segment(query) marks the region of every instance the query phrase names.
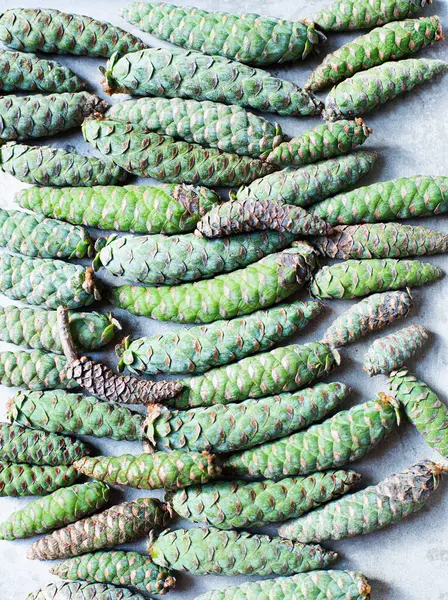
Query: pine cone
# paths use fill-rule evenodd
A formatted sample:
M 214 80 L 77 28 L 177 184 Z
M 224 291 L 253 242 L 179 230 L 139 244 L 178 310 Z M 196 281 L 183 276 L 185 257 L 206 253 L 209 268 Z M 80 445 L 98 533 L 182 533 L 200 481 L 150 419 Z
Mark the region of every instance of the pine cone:
M 103 400 L 129 404 L 148 404 L 175 397 L 184 387 L 182 383 L 174 381 L 163 381 L 157 382 L 139 379 L 131 376 L 116 375 L 110 368 L 103 364 L 94 362 L 86 356 L 78 357 L 71 334 L 68 312 L 66 308 L 58 307 L 58 316 L 59 332 L 64 353 L 67 359 L 67 365 L 61 373 L 61 380 L 73 380 L 81 387 L 97 397 Z

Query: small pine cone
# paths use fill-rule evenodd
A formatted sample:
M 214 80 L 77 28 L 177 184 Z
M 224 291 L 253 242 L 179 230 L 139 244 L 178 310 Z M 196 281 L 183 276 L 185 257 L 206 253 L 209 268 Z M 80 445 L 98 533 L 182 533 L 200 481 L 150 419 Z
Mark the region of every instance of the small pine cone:
M 68 363 L 61 373 L 61 380 L 73 381 L 93 395 L 103 400 L 128 404 L 150 404 L 174 397 L 180 393 L 184 386 L 179 382 L 163 381 L 157 382 L 145 380 L 130 376 L 117 375 L 110 368 L 103 364 L 95 362 L 85 356 L 78 357 L 72 338 L 68 312 L 66 308 L 58 307 L 58 319 L 59 331 L 62 347 Z
M 166 526 L 173 516 L 173 512 L 170 506 L 154 498 L 139 498 L 110 507 L 101 512 L 77 521 L 55 531 L 48 535 L 37 540 L 28 548 L 27 555 L 28 560 L 52 560 L 71 557 L 107 548 L 112 548 L 117 545 L 130 543 L 148 534 L 152 529 Z
M 93 395 L 103 400 L 129 404 L 149 404 L 172 398 L 181 392 L 183 385 L 176 381 L 161 381 L 157 382 L 137 378 L 130 376 L 116 375 L 110 368 L 103 364 L 94 362 L 86 356 L 82 357 L 70 363 L 63 372 L 63 378 L 72 379 L 77 382 L 79 386 L 83 388 Z

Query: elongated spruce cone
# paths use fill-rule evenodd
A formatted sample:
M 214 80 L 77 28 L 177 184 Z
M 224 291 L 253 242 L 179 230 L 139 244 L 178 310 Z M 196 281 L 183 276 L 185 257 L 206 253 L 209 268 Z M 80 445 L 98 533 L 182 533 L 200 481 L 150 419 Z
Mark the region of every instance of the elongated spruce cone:
M 103 400 L 129 404 L 148 404 L 175 397 L 181 392 L 184 386 L 180 382 L 163 381 L 157 382 L 140 379 L 130 376 L 117 375 L 110 368 L 103 364 L 97 363 L 85 356 L 79 357 L 75 351 L 70 329 L 68 310 L 59 306 L 58 311 L 58 320 L 61 343 L 68 363 L 61 375 L 62 380 L 66 379 L 75 381 L 79 386 L 95 396 Z
M 332 233 L 332 227 L 320 218 L 316 218 L 302 208 L 273 200 L 260 200 L 249 198 L 244 200 L 234 200 L 213 208 L 198 222 L 196 232 L 209 238 L 213 238 L 238 233 L 262 230 L 273 230 L 303 235 L 315 235 L 319 232 Z

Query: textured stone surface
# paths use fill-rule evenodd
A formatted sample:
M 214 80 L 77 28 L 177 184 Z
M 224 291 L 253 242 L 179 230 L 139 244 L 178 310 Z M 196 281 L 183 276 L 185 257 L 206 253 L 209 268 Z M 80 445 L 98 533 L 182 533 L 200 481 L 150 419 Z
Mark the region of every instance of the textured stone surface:
M 328 547 L 343 554 L 336 567 L 362 571 L 371 580 L 374 600 L 426 600 L 429 593 L 433 600 L 448 600 L 445 574 L 448 567 L 448 477 L 431 500 L 426 510 L 391 528 L 363 537 L 331 543 Z M 441 79 L 420 87 L 366 117 L 366 122 L 374 132 L 362 149 L 379 151 L 380 156 L 371 173 L 362 181 L 363 186 L 377 181 L 418 174 L 448 175 L 448 154 L 446 150 L 448 135 L 448 75 Z M 448 402 L 448 315 L 446 309 L 448 276 L 432 285 L 415 291 L 415 306 L 406 322 L 400 321 L 381 331 L 382 336 L 414 322 L 423 323 L 432 334 L 424 352 L 411 363 L 410 368 Z M 403 418 L 403 425 L 363 460 L 351 466 L 362 473 L 365 485 L 376 483 L 385 477 L 425 457 L 438 460 L 437 453 L 428 449 L 420 435 Z M 25 560 L 27 540 L 13 542 L 0 542 L 0 598 L 24 598 L 29 592 L 57 578 L 48 575 L 48 564 Z M 208 9 L 254 12 L 292 19 L 312 16 L 315 11 L 329 4 L 329 0 L 246 0 L 242 3 L 235 0 L 175 0 L 179 4 L 191 4 Z M 362 368 L 363 356 L 374 337 L 369 337 L 342 349 L 343 363 L 332 378 L 351 385 L 354 393 L 344 407 L 367 400 L 377 392 L 387 390 L 387 379 L 382 376 L 370 379 Z M 127 0 L 78 0 L 75 6 L 67 0 L 0 0 L 1 9 L 17 6 L 32 7 L 41 6 L 68 11 L 72 10 L 107 20 L 139 35 L 139 31 L 121 20 L 116 13 Z M 175 600 L 192 600 L 204 591 L 238 584 L 248 579 L 243 577 L 193 576 L 183 574 L 178 577 L 178 587 L 169 595 Z M 354 301 L 329 301 L 320 318 L 294 337 L 290 343 L 312 341 L 321 337 L 333 318 L 351 305 Z M 104 97 L 99 84 L 100 76 L 96 68 L 105 62 L 93 58 L 53 57 L 90 82 L 92 92 Z M 138 337 L 181 327 L 177 325 L 142 319 L 133 319 L 122 311 L 115 311 L 123 323 L 124 333 Z M 319 62 L 319 56 L 300 63 L 271 68 L 272 72 L 302 85 Z M 317 118 L 278 118 L 265 114 L 266 118 L 279 121 L 287 134 L 294 136 L 321 123 Z M 139 453 L 139 443 L 119 443 L 91 438 L 90 442 L 102 454 Z M 52 145 L 94 154 L 83 141 L 79 131 L 69 135 L 52 138 Z M 22 186 L 11 177 L 0 174 L 1 205 L 13 208 L 13 194 Z M 345 34 L 328 34 L 329 40 L 321 49 L 321 58 L 363 32 Z M 448 5 L 438 0 L 420 15 L 438 14 L 444 26 L 448 28 Z M 30 500 L 0 498 L 0 519 Z M 444 216 L 406 223 L 424 225 L 448 232 L 448 219 Z M 442 43 L 418 56 L 448 60 L 448 42 Z M 161 494 L 128 489 L 113 493 L 114 501 Z M 0 386 L 0 419 L 4 421 L 4 405 L 12 390 Z M 444 255 L 427 259 L 448 272 L 448 260 Z M 168 46 L 143 32 L 140 37 L 152 45 Z M 126 548 L 145 552 L 146 539 Z M 117 360 L 111 351 L 108 362 L 115 367 Z M 266 533 L 275 534 L 276 526 L 263 528 Z M 302 300 L 309 299 L 303 290 L 296 296 Z M 190 527 L 186 521 L 179 521 L 175 526 Z M 114 103 L 126 97 L 115 96 Z M 6 304 L 6 298 L 0 297 L 0 304 Z M 98 276 L 106 279 L 104 269 Z

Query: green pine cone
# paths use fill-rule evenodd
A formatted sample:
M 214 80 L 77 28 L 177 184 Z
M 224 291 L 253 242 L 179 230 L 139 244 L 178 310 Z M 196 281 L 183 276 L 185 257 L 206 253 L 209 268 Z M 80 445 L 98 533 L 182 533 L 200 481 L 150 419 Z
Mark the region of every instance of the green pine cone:
M 182 47 L 211 55 L 217 55 L 236 60 L 242 63 L 260 66 L 304 59 L 310 54 L 318 51 L 316 47 L 327 39 L 315 26 L 313 22 L 303 21 L 291 21 L 264 16 L 255 13 L 241 14 L 204 10 L 193 7 L 178 6 L 166 3 L 148 3 L 134 2 L 120 11 L 121 16 L 126 20 L 158 38 Z
M 0 458 L 5 461 L 17 463 L 28 463 L 36 465 L 48 465 L 52 466 L 65 465 L 70 465 L 75 461 L 90 453 L 90 448 L 79 440 L 61 436 L 56 434 L 24 428 L 15 424 L 0 423 Z
M 265 200 L 258 200 L 250 198 L 243 200 L 232 200 L 214 208 L 197 223 L 196 235 L 206 236 L 208 238 L 215 238 L 225 236 L 232 236 L 237 233 L 250 232 L 261 230 L 270 230 L 289 233 L 296 235 L 319 235 L 332 232 L 332 228 L 323 220 L 309 213 L 302 208 L 269 199 Z
M 316 163 L 299 168 L 287 168 L 256 180 L 249 185 L 241 188 L 236 193 L 230 192 L 231 197 L 239 201 L 250 199 L 265 201 L 269 200 L 302 207 L 306 207 L 330 197 L 357 183 L 361 178 L 371 170 L 378 156 L 377 152 L 369 152 L 359 151 L 359 152 Z
M 207 101 L 186 100 L 179 98 L 142 98 L 135 100 L 129 100 L 112 106 L 107 113 L 107 118 L 130 123 L 137 129 L 144 131 L 152 131 L 159 134 L 218 149 L 225 152 L 258 157 L 274 148 L 281 143 L 284 137 L 280 125 L 271 123 L 261 117 L 248 112 L 240 106 L 234 105 L 229 106 L 224 104 Z
M 285 599 L 292 600 L 309 600 L 313 598 L 337 600 L 369 600 L 371 588 L 367 580 L 362 574 L 349 571 L 326 570 L 300 574 L 290 577 L 248 582 L 237 586 L 207 592 L 199 596 L 194 600 L 281 600 Z M 36 599 L 30 598 L 26 600 L 49 600 L 45 597 Z
M 365 260 L 350 260 L 321 268 L 316 274 L 309 287 L 311 294 L 318 299 L 331 298 L 355 298 L 369 295 L 373 293 L 404 288 L 421 286 L 433 282 L 444 274 L 439 268 L 433 266 L 429 263 L 424 263 L 416 260 L 412 261 L 389 259 L 369 259 Z
M 302 432 L 232 455 L 223 461 L 223 472 L 233 478 L 242 476 L 254 479 L 261 477 L 277 480 L 287 476 L 302 475 L 333 468 L 337 468 L 361 458 L 384 438 L 393 428 L 399 419 L 398 404 L 393 398 L 380 394 L 375 400 L 358 405 L 349 410 L 339 412 L 333 417 Z
M 66 224 L 57 220 L 29 214 L 22 211 L 0 209 L 0 246 L 5 247 L 10 251 L 33 257 L 48 258 L 81 258 L 93 256 L 93 242 L 89 234 L 84 228 Z
M 19 91 L 49 93 L 73 93 L 87 89 L 87 84 L 67 67 L 59 64 L 54 61 L 42 59 L 33 54 L 24 54 L 0 49 L 0 92 L 14 92 Z
M 442 29 L 439 17 L 434 16 L 426 18 L 412 19 L 389 23 L 370 32 L 344 45 L 334 52 L 326 56 L 324 60 L 313 72 L 309 77 L 305 87 L 313 91 L 319 91 L 328 86 L 336 84 L 360 71 L 364 71 L 392 60 L 398 60 L 413 54 L 437 41 L 443 40 Z
M 57 320 L 57 312 L 41 309 L 21 308 L 11 305 L 0 308 L 0 340 L 33 349 L 50 351 L 63 355 Z M 109 343 L 113 338 L 117 329 L 122 329 L 117 320 L 113 318 L 111 314 L 104 315 L 96 312 L 70 312 L 69 316 L 71 333 L 76 347 L 81 349 L 92 350 L 98 349 Z
M 210 186 L 236 186 L 248 183 L 275 170 L 275 166 L 269 164 L 257 158 L 222 152 L 215 148 L 206 149 L 201 146 L 154 133 L 141 131 L 131 124 L 113 120 L 87 119 L 82 126 L 84 138 L 103 155 L 129 173 L 143 177 L 152 177 L 159 181 L 170 183 L 186 183 Z
M 344 225 L 336 227 L 331 235 L 321 237 L 313 241 L 321 253 L 331 258 L 348 259 L 395 258 L 429 255 L 448 252 L 448 235 L 438 231 L 421 226 L 404 225 L 396 223 L 372 224 L 346 226 Z
M 153 498 L 138 498 L 133 500 L 119 504 L 87 518 L 77 521 L 38 540 L 29 547 L 27 553 L 27 558 L 33 560 L 51 560 L 70 557 L 106 548 L 112 548 L 117 545 L 132 542 L 146 535 L 155 527 L 163 527 L 169 522 L 172 516 L 172 511 L 170 507 Z
M 54 390 L 42 392 L 18 392 L 11 399 L 8 406 L 9 418 L 12 423 L 55 433 L 85 435 L 91 435 L 97 437 L 107 437 L 117 440 L 137 441 L 142 439 L 142 428 L 144 421 L 144 416 L 116 403 L 100 401 L 96 398 L 74 393 L 68 393 L 62 390 Z
M 171 98 L 191 98 L 199 101 L 206 100 L 231 104 L 287 116 L 310 116 L 322 113 L 323 104 L 313 94 L 302 89 L 290 81 L 274 77 L 268 72 L 241 64 L 219 56 L 207 56 L 199 52 L 176 49 L 162 49 L 152 48 L 123 56 L 113 55 L 107 64 L 104 74 L 103 87 L 108 94 L 121 93 L 143 96 L 161 96 Z
M 125 588 L 119 588 L 112 585 L 100 584 L 94 584 L 82 582 L 60 582 L 58 583 L 51 583 L 28 595 L 26 600 L 146 600 L 141 594 L 131 591 Z
M 356 189 L 321 202 L 309 210 L 333 225 L 344 224 L 351 225 L 359 223 L 372 223 L 442 214 L 448 212 L 448 196 L 446 192 L 448 188 L 448 177 L 414 176 L 374 184 Z
M 104 267 L 113 275 L 121 276 L 132 282 L 153 285 L 177 285 L 181 283 L 202 279 L 244 268 L 250 264 L 260 260 L 265 256 L 283 249 L 290 245 L 295 236 L 273 232 L 234 236 L 229 238 L 210 240 L 191 234 L 169 237 L 161 235 L 137 236 L 118 236 L 114 234 L 96 244 L 98 253 L 94 261 L 95 268 Z
M 176 489 L 186 487 L 190 485 L 205 483 L 211 480 L 218 478 L 221 473 L 221 467 L 216 456 L 207 452 L 193 453 L 179 451 L 168 452 L 145 453 L 138 455 L 127 454 L 114 457 L 106 456 L 92 457 L 84 457 L 74 463 L 74 467 L 86 476 L 113 484 L 124 485 L 140 489 Z
M 382 25 L 389 22 L 403 20 L 416 14 L 424 7 L 432 2 L 431 0 L 335 0 L 330 6 L 319 11 L 315 16 L 313 20 L 321 28 L 326 31 L 341 31 L 359 29 L 368 29 Z
M 236 363 L 211 370 L 205 374 L 182 380 L 185 389 L 177 396 L 166 403 L 181 410 L 187 408 L 244 401 L 249 398 L 258 398 L 296 390 L 310 385 L 317 380 L 326 376 L 341 361 L 338 352 L 319 342 L 313 342 L 305 344 L 294 344 L 243 359 Z
M 78 385 L 73 379 L 63 379 L 62 373 L 67 363 L 66 358 L 62 356 L 49 353 L 38 350 L 28 352 L 20 350 L 15 352 L 7 351 L 0 352 L 0 384 L 10 387 L 16 386 L 28 388 L 30 390 L 49 390 L 58 388 L 71 389 L 78 387 Z
M 105 113 L 109 105 L 98 97 L 87 92 L 77 93 L 59 93 L 50 95 L 16 96 L 5 97 L 0 99 L 0 140 L 9 140 L 18 141 L 33 138 L 46 137 L 81 126 L 85 118 L 94 113 Z
M 114 551 L 116 552 L 98 552 L 62 561 L 50 569 L 50 573 L 64 579 L 112 584 L 132 587 L 140 591 L 159 594 L 164 594 L 174 587 L 176 580 L 167 569 L 156 565 L 145 555 L 134 552 Z
M 88 186 L 117 184 L 124 181 L 128 176 L 126 172 L 110 160 L 80 155 L 61 148 L 53 148 L 49 146 L 29 146 L 13 142 L 9 142 L 0 147 L 0 169 L 12 175 L 21 182 L 36 185 L 71 186 Z
M 446 71 L 448 63 L 440 60 L 422 59 L 407 59 L 394 62 L 388 62 L 372 68 L 365 72 L 360 72 L 340 83 L 329 92 L 325 104 L 324 118 L 328 120 L 336 120 L 356 117 L 371 111 L 399 95 L 410 91 L 416 86 L 430 80 L 434 77 Z
M 316 545 L 309 546 L 287 542 L 279 538 L 234 531 L 222 531 L 212 528 L 193 528 L 188 530 L 182 529 L 162 532 L 156 539 L 151 537 L 148 552 L 155 563 L 161 566 L 198 575 L 213 574 L 229 576 L 240 575 L 289 575 L 300 572 L 305 572 L 326 567 L 336 560 L 337 554 Z
M 21 257 L 5 253 L 0 253 L 0 292 L 12 300 L 20 300 L 32 305 L 43 305 L 51 309 L 55 309 L 59 306 L 66 306 L 70 309 L 78 308 L 90 305 L 100 297 L 96 287 L 92 269 L 83 267 L 57 260 Z
M 424 460 L 407 469 L 390 476 L 377 485 L 346 496 L 317 509 L 309 514 L 279 527 L 279 535 L 284 538 L 300 540 L 304 542 L 313 542 L 331 539 L 336 540 L 372 532 L 397 522 L 422 509 L 431 495 L 439 485 L 443 468 L 428 460 Z
M 302 287 L 310 278 L 315 265 L 315 250 L 303 242 L 300 248 L 288 249 L 280 253 L 272 254 L 253 264 L 229 274 L 220 275 L 212 279 L 170 287 L 149 287 L 126 285 L 111 288 L 109 292 L 111 301 L 118 307 L 140 316 L 145 316 L 164 321 L 175 321 L 183 323 L 208 323 L 221 319 L 229 319 L 244 315 L 273 305 L 282 301 Z
M 31 536 L 53 530 L 75 521 L 96 511 L 109 501 L 110 495 L 110 487 L 100 482 L 90 482 L 83 484 L 77 484 L 70 487 L 57 490 L 51 494 L 28 504 L 22 509 L 11 514 L 7 520 L 0 524 L 0 540 L 12 540 Z
M 277 482 L 268 481 L 262 482 L 253 482 L 237 481 L 212 483 L 177 491 L 171 495 L 170 502 L 178 515 L 190 521 L 222 529 L 256 527 L 297 517 L 334 498 L 348 492 L 360 479 L 360 475 L 352 471 L 344 471 L 340 470 L 314 474 L 307 477 L 287 478 Z
M 336 409 L 347 397 L 350 391 L 347 385 L 336 383 L 317 385 L 292 394 L 287 393 L 263 399 L 247 400 L 243 402 L 212 406 L 208 408 L 197 408 L 186 411 L 171 411 L 159 405 L 148 406 L 148 414 L 145 424 L 145 437 L 159 450 L 169 451 L 174 450 L 203 451 L 226 453 L 252 447 L 265 442 L 285 436 L 309 426 L 314 422 L 322 420 L 328 413 Z
M 371 295 L 355 304 L 337 318 L 325 332 L 322 341 L 332 347 L 340 347 L 355 341 L 372 332 L 377 331 L 389 324 L 407 315 L 412 305 L 412 297 L 409 291 L 394 291 Z
M 52 54 L 62 54 L 85 55 L 93 57 L 110 57 L 114 52 L 125 54 L 146 48 L 146 44 L 128 32 L 107 22 L 98 21 L 90 17 L 74 14 L 69 14 L 52 9 L 14 8 L 3 12 L 0 16 L 0 41 L 8 47 L 27 52 L 39 51 Z
M 244 318 L 216 322 L 207 326 L 200 326 L 163 333 L 130 341 L 126 337 L 121 346 L 116 346 L 116 351 L 120 358 L 119 369 L 127 368 L 133 372 L 152 374 L 168 373 L 172 374 L 187 373 L 200 373 L 215 367 L 239 360 L 247 356 L 270 349 L 278 342 L 298 332 L 321 313 L 322 305 L 317 302 L 304 302 L 296 301 L 291 303 L 273 307 L 266 311 L 258 311 Z
M 443 457 L 448 458 L 448 407 L 437 395 L 433 390 L 422 381 L 405 371 L 392 372 L 389 381 L 391 391 L 403 407 L 407 417 L 425 439 L 429 446 L 438 451 Z
M 100 229 L 149 234 L 165 233 L 172 234 L 193 231 L 200 218 L 221 200 L 216 193 L 206 188 L 186 185 L 161 184 L 157 186 L 106 186 L 67 188 L 62 189 L 34 187 L 25 189 L 18 193 L 16 200 L 22 207 L 43 215 L 67 221 L 74 224 L 95 227 Z
M 367 127 L 360 117 L 352 121 L 342 120 L 332 123 L 324 123 L 296 137 L 277 146 L 265 159 L 269 163 L 280 166 L 301 166 L 348 153 L 366 141 L 372 132 L 371 128 Z
M 79 475 L 74 468 L 70 466 L 41 466 L 22 464 L 14 464 L 0 461 L 0 496 L 32 496 L 36 495 L 43 496 L 51 493 L 60 488 L 73 485 Z
M 364 368 L 368 373 L 371 376 L 381 373 L 388 375 L 400 368 L 422 348 L 428 338 L 428 332 L 422 325 L 414 324 L 409 327 L 401 329 L 396 332 L 384 337 L 377 339 L 369 348 L 364 357 Z

